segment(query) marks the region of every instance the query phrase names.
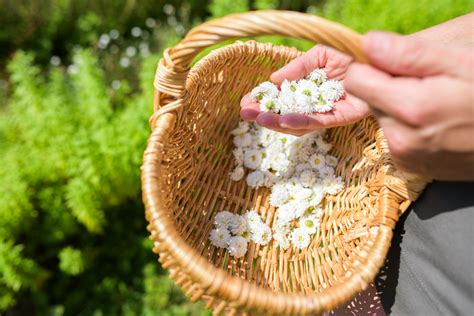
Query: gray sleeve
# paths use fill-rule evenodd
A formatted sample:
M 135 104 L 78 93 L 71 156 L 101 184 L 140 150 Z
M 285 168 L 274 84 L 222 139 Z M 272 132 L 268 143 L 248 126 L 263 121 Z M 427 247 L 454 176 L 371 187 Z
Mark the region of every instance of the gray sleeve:
M 474 183 L 464 182 L 435 182 L 430 185 L 419 199 L 412 207 L 410 211 L 401 218 L 395 230 L 394 238 L 385 265 L 376 280 L 376 286 L 386 313 L 394 315 L 470 315 L 474 313 L 474 236 L 473 232 L 474 222 Z

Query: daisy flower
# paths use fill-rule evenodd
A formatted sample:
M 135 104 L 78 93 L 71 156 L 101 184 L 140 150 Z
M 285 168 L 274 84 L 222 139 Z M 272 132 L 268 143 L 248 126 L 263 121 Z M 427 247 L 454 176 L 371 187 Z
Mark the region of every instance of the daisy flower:
M 318 85 L 319 86 L 327 80 L 327 75 L 325 71 L 321 68 L 316 68 L 318 69 L 313 70 L 306 78 L 312 81 Z
M 295 193 L 295 198 L 298 200 L 304 200 L 309 199 L 313 192 L 310 188 L 304 188 L 304 187 L 300 189 Z
M 323 180 L 323 184 L 326 192 L 330 194 L 336 194 L 343 190 L 344 186 L 344 184 L 341 177 L 329 176 L 331 177 L 328 177 Z
M 270 205 L 278 207 L 282 205 L 288 201 L 290 197 L 290 195 L 286 187 L 285 183 L 281 182 L 278 183 L 277 183 L 272 187 L 272 191 L 269 200 Z
M 325 191 L 321 190 L 314 190 L 313 188 L 313 192 L 310 197 L 308 201 L 308 204 L 311 206 L 316 206 L 320 205 L 323 200 L 325 196 Z
M 247 179 L 247 184 L 252 187 L 255 188 L 257 188 L 263 186 L 265 182 L 265 176 L 263 172 L 261 171 L 255 171 L 248 174 Z
M 217 213 L 214 219 L 214 224 L 215 222 L 216 227 L 228 229 L 230 225 L 230 224 L 234 219 L 234 214 L 228 211 L 222 211 Z
M 227 248 L 231 256 L 238 258 L 242 257 L 246 254 L 247 250 L 247 246 L 248 242 L 244 237 L 240 236 L 234 236 L 229 239 Z
M 244 156 L 244 152 L 242 148 L 241 147 L 237 147 L 232 151 L 234 158 L 235 164 L 241 166 L 239 165 L 243 165 Z
M 317 148 L 318 151 L 325 154 L 331 150 L 333 145 L 327 142 L 321 137 L 317 137 L 315 140 Z
M 321 84 L 320 89 L 320 93 L 323 98 L 327 101 L 333 101 L 331 102 L 337 101 L 343 97 L 344 93 L 344 89 L 342 85 L 339 81 L 335 80 L 330 80 Z
M 250 134 L 244 133 L 246 134 L 242 134 L 234 136 L 233 141 L 234 144 L 237 148 L 242 147 L 247 147 L 251 146 L 252 142 L 253 142 L 252 137 Z
M 245 173 L 245 171 L 243 167 L 242 166 L 238 166 L 230 173 L 230 177 L 232 181 L 238 181 L 242 179 Z
M 269 243 L 272 238 L 272 234 L 271 230 L 268 225 L 267 225 L 262 222 L 262 223 L 257 226 L 251 233 L 251 240 L 257 244 L 260 245 L 265 245 Z
M 331 167 L 326 165 L 320 169 L 319 170 L 320 178 L 324 179 L 325 178 L 330 177 L 334 175 L 334 169 Z
M 243 216 L 247 223 L 250 228 L 251 229 L 258 226 L 261 222 L 262 224 L 262 220 L 260 216 L 257 212 L 253 210 L 248 210 Z
M 300 182 L 304 187 L 310 187 L 315 183 L 317 179 L 317 175 L 314 171 L 309 169 L 306 169 L 302 171 L 301 172 L 299 176 Z M 312 165 L 307 164 L 310 166 Z
M 265 96 L 275 98 L 278 96 L 279 92 L 277 87 L 272 83 L 268 81 L 264 82 L 263 82 L 256 87 L 251 91 L 251 97 L 253 101 L 258 101 L 262 100 Z
M 231 236 L 229 232 L 226 228 L 222 227 L 220 227 L 213 229 L 210 233 L 210 240 L 212 244 L 213 245 L 220 248 L 226 248 Z
M 244 153 L 244 164 L 247 168 L 255 170 L 256 168 L 257 170 L 260 165 L 262 160 L 262 154 L 260 150 L 254 149 L 249 149 L 251 150 L 246 150 Z
M 262 112 L 268 112 L 266 111 L 276 112 L 278 111 L 277 104 L 277 99 L 273 98 L 275 97 L 268 96 L 264 96 L 259 102 L 259 107 Z
M 326 158 L 326 163 L 327 165 L 332 167 L 336 167 L 338 163 L 338 159 L 334 156 L 330 155 L 326 155 L 325 160 Z
M 303 79 L 298 82 L 295 93 L 295 99 L 296 103 L 295 108 L 293 112 L 310 113 L 314 112 L 313 108 L 318 99 L 319 95 L 319 90 L 317 85 L 313 81 Z
M 296 164 L 295 171 L 299 173 L 305 172 L 304 171 L 312 168 L 310 164 L 305 162 L 306 163 L 301 163 L 297 165 Z
M 290 244 L 290 242 L 286 234 L 280 233 L 276 233 L 273 235 L 273 239 L 275 240 L 276 245 L 285 250 L 289 248 Z
M 233 219 L 230 223 L 229 228 L 232 234 L 242 236 L 244 233 L 249 231 L 249 227 L 247 222 L 245 218 L 239 215 L 234 215 Z
M 318 170 L 322 169 L 325 165 L 325 159 L 324 155 L 320 154 L 313 154 L 310 158 L 310 163 L 313 168 Z
M 314 234 L 319 226 L 320 224 L 319 218 L 314 215 L 308 215 L 300 218 L 299 223 L 299 227 L 304 230 L 309 234 Z
M 291 232 L 290 239 L 294 246 L 300 249 L 304 249 L 305 248 L 309 245 L 310 241 L 310 237 L 307 231 L 301 228 L 296 228 Z
M 334 105 L 333 101 L 324 99 L 325 98 L 320 95 L 317 101 L 314 106 L 313 111 L 314 112 L 323 113 L 331 111 L 334 107 Z
M 239 135 L 247 133 L 249 129 L 249 122 L 245 121 L 240 121 L 238 127 L 235 129 L 231 131 L 231 134 L 235 136 L 235 135 Z

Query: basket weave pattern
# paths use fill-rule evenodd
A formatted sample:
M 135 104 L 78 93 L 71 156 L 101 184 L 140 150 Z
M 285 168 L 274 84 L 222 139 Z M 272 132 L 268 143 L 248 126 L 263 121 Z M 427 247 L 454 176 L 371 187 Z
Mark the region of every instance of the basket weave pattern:
M 248 252 L 243 258 L 235 259 L 209 243 L 208 238 L 216 212 L 225 209 L 235 213 L 242 213 L 249 209 L 257 210 L 267 224 L 272 226 L 276 209 L 268 204 L 270 190 L 266 188 L 254 189 L 247 186 L 244 179 L 238 182 L 231 181 L 228 175 L 233 166 L 231 130 L 237 126 L 239 119 L 239 104 L 241 97 L 259 83 L 268 79 L 271 73 L 301 54 L 292 48 L 252 42 L 237 43 L 216 50 L 197 63 L 188 74 L 188 67 L 193 57 L 205 47 L 228 38 L 275 33 L 320 41 L 333 46 L 363 61 L 357 35 L 337 25 L 312 16 L 287 12 L 266 11 L 248 13 L 206 23 L 192 32 L 160 61 L 155 82 L 155 112 L 151 119 L 152 133 L 144 157 L 142 184 L 151 238 L 162 265 L 170 270 L 171 276 L 193 300 L 204 299 L 216 314 L 250 312 L 269 314 L 314 314 L 329 310 L 346 301 L 363 289 L 372 281 L 382 264 L 391 241 L 392 231 L 400 215 L 424 188 L 426 180 L 397 171 L 391 163 L 386 143 L 375 119 L 368 118 L 356 124 L 328 130 L 327 137 L 334 147 L 330 152 L 340 160 L 335 173 L 344 177 L 345 191 L 324 200 L 321 224 L 309 247 L 301 251 L 290 248 L 285 251 L 270 243 L 263 247 L 250 243 Z

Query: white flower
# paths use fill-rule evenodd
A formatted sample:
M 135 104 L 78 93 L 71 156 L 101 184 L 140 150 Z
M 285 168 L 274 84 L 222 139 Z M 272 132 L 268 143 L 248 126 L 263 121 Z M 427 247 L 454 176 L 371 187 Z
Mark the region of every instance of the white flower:
M 265 176 L 263 172 L 261 171 L 253 171 L 255 172 L 251 172 L 247 177 L 247 184 L 252 187 L 255 188 L 257 188 L 263 186 L 265 182 Z
M 240 147 L 246 147 L 251 146 L 252 142 L 252 136 L 249 134 L 242 134 L 234 136 L 233 141 L 234 145 L 239 148 Z
M 265 112 L 269 111 L 272 112 L 278 112 L 278 101 L 276 98 L 269 96 L 265 96 L 259 101 L 259 105 L 260 111 Z
M 279 225 L 283 225 L 287 224 L 296 218 L 297 218 L 296 209 L 296 203 L 295 201 L 291 201 L 289 202 L 284 204 L 280 206 L 278 210 L 277 223 Z
M 262 223 L 262 220 L 260 216 L 257 212 L 253 210 L 248 210 L 243 216 L 251 230 L 252 230 L 256 227 L 261 223 Z
M 324 191 L 320 188 L 316 190 L 313 187 L 313 192 L 309 199 L 309 205 L 312 206 L 316 206 L 320 205 L 323 200 L 325 196 L 325 191 Z
M 317 137 L 315 141 L 317 146 L 317 150 L 322 153 L 325 154 L 329 151 L 331 150 L 332 146 L 331 144 L 326 142 L 322 137 Z
M 289 93 L 293 93 L 296 91 L 297 87 L 297 82 L 295 81 L 289 81 L 285 79 L 282 83 L 280 87 L 282 93 L 285 92 Z
M 312 215 L 319 219 L 322 217 L 323 210 L 320 208 L 315 208 L 317 209 L 313 209 L 311 212 Z
M 305 162 L 306 163 L 301 163 L 296 166 L 295 171 L 299 173 L 305 172 L 304 171 L 312 168 L 310 164 Z
M 260 245 L 266 245 L 272 238 L 272 233 L 270 227 L 262 222 L 261 224 L 260 224 L 251 231 L 251 240 L 257 244 Z
M 239 165 L 243 165 L 244 156 L 244 152 L 242 148 L 240 147 L 238 147 L 233 150 L 233 153 L 235 164 Z
M 337 101 L 344 96 L 344 89 L 342 85 L 339 81 L 335 80 L 330 80 L 325 82 L 320 86 L 320 92 L 322 97 L 327 101 Z
M 291 226 L 290 225 L 288 222 L 278 221 L 277 221 L 275 226 L 274 229 L 274 234 L 281 234 L 286 235 L 290 233 Z
M 312 170 L 306 169 L 300 172 L 299 178 L 301 183 L 304 187 L 310 187 L 314 184 L 317 179 L 317 174 Z
M 234 219 L 234 214 L 228 211 L 222 211 L 217 213 L 214 220 L 215 222 L 216 227 L 228 229 L 230 225 L 230 224 Z
M 238 181 L 242 179 L 245 173 L 245 171 L 243 167 L 242 166 L 238 166 L 230 173 L 230 177 L 232 181 Z
M 227 248 L 231 256 L 236 257 L 234 258 L 239 258 L 245 255 L 247 251 L 247 241 L 248 240 L 243 237 L 239 236 L 234 236 L 229 239 L 228 244 L 228 248 Z
M 295 197 L 298 200 L 302 200 L 309 199 L 312 194 L 312 190 L 309 188 L 305 188 L 303 187 L 296 192 Z
M 276 233 L 272 235 L 276 243 L 276 245 L 280 247 L 285 250 L 289 248 L 290 244 L 290 242 L 287 236 L 287 235 L 280 233 Z
M 228 246 L 227 245 L 231 237 L 230 233 L 229 232 L 226 228 L 222 227 L 217 227 L 219 228 L 213 229 L 210 233 L 210 240 L 213 245 L 220 248 L 224 248 Z
M 229 227 L 232 234 L 242 236 L 244 233 L 249 231 L 249 227 L 247 222 L 245 218 L 242 216 L 238 215 L 234 215 L 233 219 L 230 223 Z
M 310 206 L 309 201 L 307 200 L 298 200 L 300 201 L 295 201 L 294 206 L 294 210 L 295 218 L 299 218 L 299 217 L 303 216 Z
M 296 104 L 294 112 L 307 113 L 314 113 L 314 105 L 318 102 L 319 93 L 317 85 L 313 81 L 303 79 L 299 81 L 295 92 L 295 96 Z
M 319 226 L 320 224 L 319 218 L 314 215 L 306 215 L 308 216 L 303 216 L 299 221 L 299 227 L 306 231 L 309 234 L 314 234 Z
M 260 150 L 252 149 L 244 151 L 244 163 L 245 167 L 252 169 L 258 169 L 261 163 L 262 159 L 262 154 Z
M 334 156 L 330 155 L 326 155 L 325 160 L 326 158 L 326 163 L 327 165 L 332 167 L 336 167 L 338 163 L 338 159 Z
M 256 87 L 251 91 L 251 98 L 255 101 L 260 101 L 264 96 L 275 98 L 278 96 L 279 92 L 277 87 L 272 83 L 268 81 L 267 82 L 263 82 Z
M 307 76 L 307 80 L 308 79 L 314 82 L 319 86 L 327 80 L 327 75 L 325 71 L 321 68 L 318 68 L 314 70 Z
M 281 114 L 286 114 L 295 112 L 294 108 L 296 102 L 295 98 L 295 94 L 297 83 L 294 81 L 288 82 L 290 81 L 284 80 L 281 86 L 281 91 L 279 97 L 280 109 L 279 109 Z
M 324 155 L 318 154 L 314 154 L 310 157 L 310 161 L 309 161 L 312 167 L 319 170 L 322 169 L 325 165 L 325 159 Z
M 279 174 L 286 174 L 290 169 L 292 165 L 292 164 L 291 160 L 287 157 L 285 153 L 280 151 L 280 152 L 271 153 L 267 154 L 267 155 L 269 162 L 269 167 L 273 170 Z
M 334 169 L 331 167 L 326 165 L 320 169 L 319 170 L 320 178 L 324 179 L 325 178 L 330 177 L 334 175 Z
M 324 189 L 327 193 L 332 194 L 336 194 L 340 192 L 344 188 L 344 184 L 341 177 L 329 176 L 323 180 L 323 183 Z
M 268 171 L 263 171 L 264 177 L 263 187 L 264 186 L 269 187 L 273 186 L 277 178 L 274 174 Z
M 245 121 L 240 121 L 238 127 L 230 132 L 232 133 L 230 134 L 235 135 L 239 135 L 247 133 L 249 130 L 249 122 Z
M 290 236 L 290 239 L 294 246 L 300 249 L 306 248 L 309 245 L 310 241 L 310 237 L 307 231 L 301 228 L 297 228 L 292 231 L 292 232 Z
M 288 191 L 284 182 L 277 182 L 272 188 L 272 192 L 270 196 L 269 201 L 270 205 L 278 207 L 282 205 L 288 201 L 290 197 L 290 195 Z
M 323 113 L 331 111 L 334 107 L 334 105 L 333 101 L 324 99 L 322 96 L 319 96 L 318 100 L 319 101 L 315 102 L 314 109 L 313 107 L 314 112 Z

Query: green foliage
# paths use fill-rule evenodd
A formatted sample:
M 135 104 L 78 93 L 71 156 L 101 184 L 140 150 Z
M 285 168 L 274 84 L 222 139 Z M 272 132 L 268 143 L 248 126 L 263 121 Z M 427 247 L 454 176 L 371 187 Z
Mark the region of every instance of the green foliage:
M 209 6 L 209 10 L 213 18 L 222 17 L 233 13 L 244 12 L 249 10 L 249 0 L 212 0 Z
M 146 302 L 154 303 L 151 297 L 156 294 L 145 278 L 159 281 L 163 291 L 158 293 L 162 298 L 164 291 L 172 291 L 166 306 L 160 305 L 161 310 L 184 315 L 202 308 L 196 305 L 187 306 L 184 297 L 175 295 L 177 291 L 160 271 L 148 269 L 143 276 L 139 270 L 154 261 L 149 242 L 144 243 L 145 226 L 140 198 L 139 165 L 149 131 L 147 119 L 149 113 L 155 64 L 159 56 L 153 55 L 144 60 L 139 74 L 141 93 L 122 93 L 121 89 L 130 90 L 125 86 L 115 91 L 107 87 L 105 76 L 97 58 L 91 50 L 78 50 L 73 58 L 78 71 L 69 75 L 61 68 L 53 68 L 44 76 L 34 62 L 33 54 L 19 51 L 8 65 L 12 86 L 12 93 L 7 109 L 0 115 L 0 137 L 2 141 L 0 160 L 0 224 L 0 280 L 1 310 L 13 305 L 19 293 L 30 294 L 19 299 L 34 301 L 38 313 L 62 313 L 70 315 L 83 314 L 123 314 L 134 315 L 153 310 Z M 148 297 L 144 305 L 141 297 Z M 89 293 L 95 293 L 93 298 L 88 297 Z
M 440 23 L 471 11 L 474 7 L 474 0 L 419 0 L 415 1 L 405 0 L 332 0 L 326 2 L 323 14 L 327 17 L 343 24 L 360 32 L 365 32 L 369 30 L 375 29 L 391 31 L 406 34 L 412 33 Z
M 59 269 L 67 274 L 73 275 L 77 275 L 83 272 L 86 264 L 82 254 L 81 250 L 68 246 L 64 248 L 60 251 L 58 256 L 59 258 Z

